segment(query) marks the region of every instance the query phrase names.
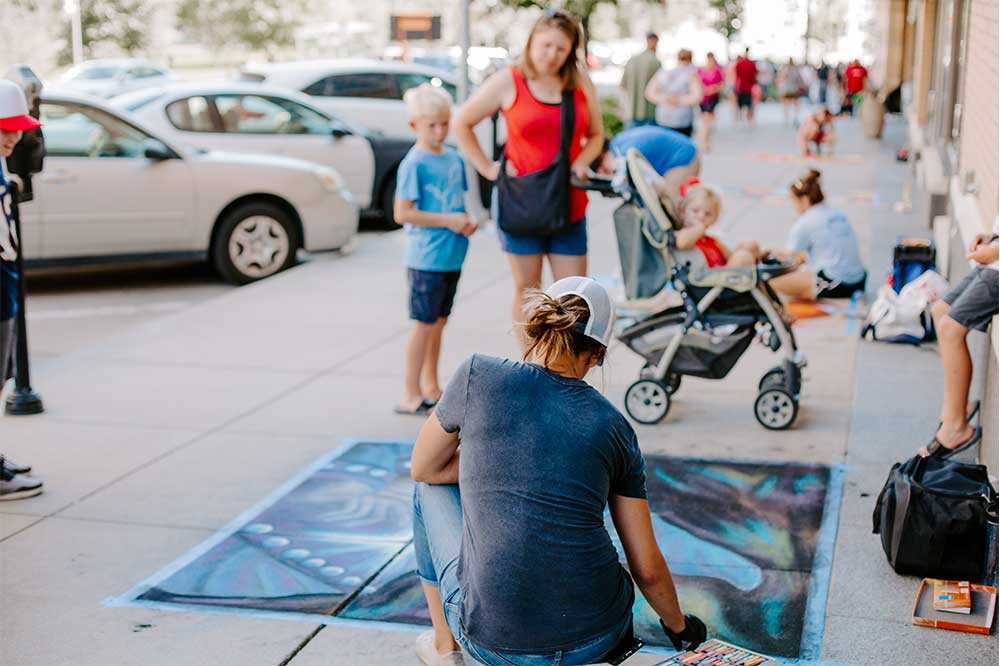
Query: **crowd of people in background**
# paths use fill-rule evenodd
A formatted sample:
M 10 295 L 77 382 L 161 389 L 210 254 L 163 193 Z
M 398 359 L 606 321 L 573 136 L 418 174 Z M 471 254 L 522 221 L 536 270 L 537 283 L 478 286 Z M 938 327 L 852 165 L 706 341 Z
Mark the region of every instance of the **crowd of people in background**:
M 664 65 L 657 55 L 659 39 L 653 32 L 646 36 L 646 48 L 631 58 L 625 66 L 620 86 L 624 95 L 623 118 L 626 128 L 653 124 L 672 129 L 695 139 L 702 153 L 711 151 L 716 109 L 723 100 L 730 100 L 735 120 L 748 127 L 753 127 L 755 106 L 770 99 L 782 102 L 784 123 L 800 129 L 799 146 L 803 154 L 830 153 L 835 146 L 832 119 L 839 115 L 852 115 L 859 108 L 868 77 L 867 69 L 858 61 L 833 65 L 823 62 L 818 66 L 799 64 L 792 58 L 779 66 L 767 60 L 755 60 L 748 48 L 737 58 L 722 67 L 714 53 L 707 53 L 704 64 L 694 64 L 691 50 L 679 49 L 674 67 Z M 813 106 L 804 120 L 800 113 L 803 99 Z

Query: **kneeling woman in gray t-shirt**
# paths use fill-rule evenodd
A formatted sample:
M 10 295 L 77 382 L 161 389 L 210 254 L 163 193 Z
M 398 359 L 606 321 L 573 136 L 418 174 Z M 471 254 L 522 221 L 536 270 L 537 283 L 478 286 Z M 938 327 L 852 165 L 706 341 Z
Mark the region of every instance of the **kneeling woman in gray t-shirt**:
M 418 567 L 435 629 L 419 636 L 416 650 L 423 664 L 462 664 L 460 645 L 476 660 L 486 664 L 587 664 L 602 661 L 632 629 L 633 581 L 620 562 L 602 518 L 608 503 L 634 579 L 677 646 L 700 642 L 706 635 L 700 619 L 682 614 L 671 575 L 654 537 L 645 488 L 645 467 L 634 430 L 622 414 L 583 378 L 591 368 L 602 363 L 612 331 L 613 307 L 605 289 L 589 278 L 573 277 L 558 281 L 545 292 L 534 292 L 526 299 L 524 333 L 529 346 L 523 363 L 474 354 L 459 367 L 417 439 L 412 458 L 412 477 L 417 482 L 414 497 L 414 542 Z

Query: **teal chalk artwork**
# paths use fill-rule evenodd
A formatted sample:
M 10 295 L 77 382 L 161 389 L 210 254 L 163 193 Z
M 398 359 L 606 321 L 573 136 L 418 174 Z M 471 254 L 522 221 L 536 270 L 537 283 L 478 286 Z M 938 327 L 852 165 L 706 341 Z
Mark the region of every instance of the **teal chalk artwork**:
M 410 443 L 357 441 L 328 454 L 254 506 L 196 549 L 108 604 L 279 617 L 329 624 L 343 623 L 418 628 L 430 623 L 416 571 L 412 540 L 412 483 L 409 478 Z M 647 459 L 647 487 L 657 540 L 672 570 L 685 611 L 701 616 L 713 636 L 771 656 L 806 659 L 818 658 L 842 480 L 842 469 L 823 465 L 758 463 L 651 456 Z M 635 631 L 649 646 L 667 646 L 654 614 L 637 592 Z M 622 552 L 609 515 L 606 524 L 618 550 Z

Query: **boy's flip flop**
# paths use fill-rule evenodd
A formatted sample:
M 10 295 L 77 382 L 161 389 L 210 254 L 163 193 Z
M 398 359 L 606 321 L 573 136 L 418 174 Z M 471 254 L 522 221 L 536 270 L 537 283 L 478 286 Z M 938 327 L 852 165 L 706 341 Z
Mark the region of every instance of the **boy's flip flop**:
M 978 426 L 974 428 L 973 433 L 968 439 L 954 447 L 950 448 L 945 446 L 935 436 L 927 447 L 928 455 L 940 458 L 949 458 L 953 455 L 970 448 L 974 446 L 980 442 L 982 435 L 982 428 Z
M 435 405 L 427 401 L 422 401 L 418 406 L 412 409 L 406 409 L 399 405 L 393 408 L 394 413 L 404 415 L 421 415 L 421 416 L 429 414 Z

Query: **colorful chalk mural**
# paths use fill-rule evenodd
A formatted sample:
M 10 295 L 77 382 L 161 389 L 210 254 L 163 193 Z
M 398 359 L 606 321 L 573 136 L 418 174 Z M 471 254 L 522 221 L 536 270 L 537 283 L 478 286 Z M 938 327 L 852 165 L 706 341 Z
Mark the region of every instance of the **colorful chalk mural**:
M 316 618 L 416 625 L 430 624 L 416 573 L 411 534 L 410 444 L 360 441 L 327 456 L 199 548 L 111 603 L 262 614 L 293 613 Z M 686 459 L 651 455 L 647 457 L 647 487 L 658 541 L 674 574 L 684 608 L 704 619 L 712 635 L 770 655 L 793 658 L 815 654 L 821 636 L 808 630 L 811 596 L 822 612 L 829 573 L 829 544 L 820 537 L 836 520 L 839 477 L 833 468 L 821 465 L 756 463 Z M 653 612 L 637 593 L 636 633 L 651 645 L 666 645 Z M 608 529 L 620 552 L 616 534 L 608 516 Z

